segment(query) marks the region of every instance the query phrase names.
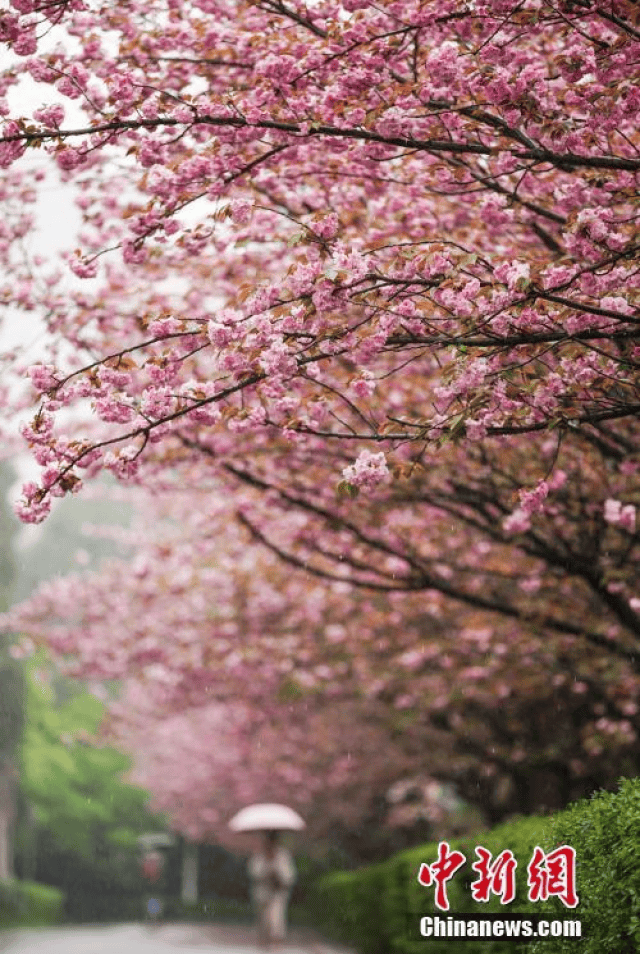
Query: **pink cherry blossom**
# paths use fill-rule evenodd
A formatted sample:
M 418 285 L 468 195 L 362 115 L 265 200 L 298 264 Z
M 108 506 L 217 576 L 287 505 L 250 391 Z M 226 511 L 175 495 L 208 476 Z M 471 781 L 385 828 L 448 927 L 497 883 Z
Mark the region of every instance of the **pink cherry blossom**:
M 342 472 L 345 479 L 355 486 L 369 491 L 388 478 L 389 472 L 384 452 L 375 453 L 364 449 L 358 456 L 354 464 L 347 466 Z

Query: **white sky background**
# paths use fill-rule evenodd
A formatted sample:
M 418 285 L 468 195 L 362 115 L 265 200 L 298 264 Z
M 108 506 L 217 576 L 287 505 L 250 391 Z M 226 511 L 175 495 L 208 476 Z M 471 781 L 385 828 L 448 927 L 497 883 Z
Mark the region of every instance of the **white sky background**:
M 30 256 L 39 255 L 51 260 L 64 249 L 73 248 L 80 224 L 80 215 L 75 205 L 73 187 L 60 182 L 50 155 L 31 150 L 10 168 L 24 171 L 25 177 L 30 177 L 38 168 L 47 170 L 47 179 L 38 185 L 39 200 L 35 208 L 37 227 L 24 238 L 24 245 Z M 31 119 L 34 110 L 46 104 L 60 103 L 65 106 L 67 122 L 82 119 L 82 113 L 75 102 L 64 97 L 48 84 L 37 83 L 26 73 L 19 82 L 10 88 L 6 96 L 12 117 L 16 115 Z M 24 360 L 31 363 L 40 357 L 39 351 L 45 335 L 44 326 L 36 314 L 30 315 L 28 325 L 23 317 L 5 311 L 0 329 L 0 348 L 4 350 L 17 346 L 25 347 Z M 12 55 L 6 49 L 0 50 L 0 72 L 22 60 Z M 42 45 L 43 49 L 50 49 L 57 44 L 56 30 L 52 29 Z

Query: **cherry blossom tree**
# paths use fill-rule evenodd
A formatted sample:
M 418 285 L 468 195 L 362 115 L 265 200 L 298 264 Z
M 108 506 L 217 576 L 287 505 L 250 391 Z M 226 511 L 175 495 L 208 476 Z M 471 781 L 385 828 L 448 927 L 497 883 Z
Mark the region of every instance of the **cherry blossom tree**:
M 13 312 L 41 315 L 51 336 L 50 354 L 28 368 L 8 355 L 5 406 L 37 409 L 22 431 L 43 473 L 25 488 L 18 510 L 26 521 L 44 520 L 54 497 L 76 492 L 104 471 L 215 513 L 228 558 L 215 551 L 207 528 L 149 551 L 149 571 L 132 569 L 122 596 L 109 575 L 89 586 L 71 581 L 42 596 L 30 619 L 54 647 L 79 659 L 79 672 L 119 678 L 144 669 L 154 703 L 168 714 L 198 705 L 211 684 L 222 659 L 241 653 L 231 686 L 278 725 L 290 662 L 299 651 L 307 696 L 328 681 L 344 699 L 309 715 L 317 734 L 339 739 L 340 714 L 365 694 L 372 752 L 391 731 L 404 772 L 419 764 L 429 733 L 441 733 L 458 755 L 456 780 L 466 794 L 479 789 L 479 760 L 487 765 L 485 808 L 497 815 L 519 803 L 535 748 L 565 796 L 637 762 L 638 580 L 638 289 L 637 194 L 640 24 L 630 0 L 367 2 L 135 2 L 122 9 L 69 0 L 15 0 L 0 29 L 11 54 L 1 79 L 2 261 L 7 277 L 0 295 Z M 60 176 L 72 191 L 84 221 L 77 245 L 63 263 L 32 260 L 26 243 L 40 188 Z M 206 565 L 232 628 L 210 645 Z M 43 97 L 37 110 L 21 110 L 18 84 L 26 71 Z M 29 394 L 10 387 L 11 371 L 30 376 Z M 319 637 L 350 619 L 342 644 Z M 560 712 L 566 737 L 558 749 L 550 739 Z M 499 808 L 495 772 L 512 787 Z M 241 587 L 257 587 L 247 609 Z M 491 714 L 498 694 L 504 719 Z
M 1 150 L 8 200 L 18 187 L 10 171 L 36 148 L 77 188 L 86 226 L 68 263 L 77 276 L 97 278 L 98 290 L 66 297 L 49 274 L 49 293 L 33 282 L 4 292 L 7 302 L 47 308 L 50 329 L 72 345 L 70 358 L 30 369 L 43 401 L 26 432 L 44 469 L 41 484 L 27 487 L 21 510 L 25 519 L 43 519 L 53 495 L 69 492 L 105 467 L 124 475 L 152 474 L 184 452 L 238 455 L 233 433 L 242 428 L 263 445 L 279 433 L 286 439 L 348 449 L 347 487 L 374 487 L 387 473 L 386 453 L 402 447 L 410 460 L 446 437 L 477 443 L 487 437 L 529 435 L 552 430 L 596 438 L 604 427 L 622 450 L 625 424 L 637 414 L 636 300 L 637 57 L 639 33 L 632 3 L 548 3 L 395 3 L 384 9 L 354 0 L 297 7 L 274 0 L 255 3 L 132 4 L 124 11 L 71 2 L 49 4 L 20 0 L 2 19 L 3 38 L 15 56 L 2 77 L 6 95 L 26 70 L 42 91 L 43 105 L 25 117 L 6 100 Z M 58 411 L 89 398 L 100 426 L 72 437 L 55 424 Z M 65 121 L 67 103 L 79 120 Z
M 125 691 L 110 712 L 109 735 L 138 755 L 138 780 L 156 793 L 157 803 L 189 837 L 224 838 L 231 807 L 264 798 L 293 802 L 309 819 L 312 836 L 337 841 L 361 858 L 397 842 L 394 827 L 412 830 L 417 819 L 436 827 L 449 823 L 437 784 L 448 783 L 492 821 L 516 812 L 553 808 L 636 769 L 638 754 L 638 675 L 629 658 L 536 618 L 536 600 L 551 608 L 564 600 L 588 613 L 593 602 L 579 580 L 563 576 L 559 587 L 552 568 L 521 554 L 519 574 L 495 553 L 484 547 L 487 577 L 500 580 L 504 590 L 520 588 L 521 618 L 455 602 L 436 590 L 385 592 L 291 571 L 276 554 L 256 543 L 240 523 L 228 524 L 228 502 L 204 484 L 200 491 L 164 496 L 130 534 L 137 547 L 131 560 L 114 563 L 97 574 L 55 579 L 7 617 L 3 623 L 50 647 L 70 673 L 86 680 L 124 681 Z M 413 794 L 424 794 L 413 806 L 393 801 L 413 787 Z M 456 574 L 452 539 L 449 569 Z

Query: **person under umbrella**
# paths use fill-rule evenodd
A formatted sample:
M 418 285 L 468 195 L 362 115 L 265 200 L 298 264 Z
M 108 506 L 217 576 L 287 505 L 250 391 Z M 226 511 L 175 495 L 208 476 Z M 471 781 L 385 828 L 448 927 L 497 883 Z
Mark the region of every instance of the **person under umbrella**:
M 259 940 L 267 949 L 284 941 L 286 934 L 286 911 L 292 887 L 296 879 L 296 870 L 291 855 L 281 842 L 281 831 L 286 830 L 299 830 L 305 827 L 303 819 L 291 808 L 278 804 L 265 803 L 250 806 L 240 811 L 230 822 L 230 827 L 237 832 L 262 832 L 262 847 L 249 859 L 249 870 L 252 900 L 257 916 Z
M 281 833 L 277 830 L 268 830 L 264 832 L 261 849 L 251 856 L 249 863 L 252 900 L 257 916 L 259 941 L 264 946 L 268 948 L 283 942 L 286 936 L 286 914 L 290 893 L 296 878 L 296 870 L 290 853 L 281 843 Z

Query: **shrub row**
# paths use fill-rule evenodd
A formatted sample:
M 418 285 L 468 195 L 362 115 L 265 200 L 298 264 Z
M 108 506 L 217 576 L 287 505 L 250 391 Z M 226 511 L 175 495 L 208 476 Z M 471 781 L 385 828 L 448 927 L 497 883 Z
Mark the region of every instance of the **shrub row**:
M 523 943 L 506 940 L 464 940 L 464 954 L 603 954 L 631 954 L 640 950 L 640 780 L 622 780 L 617 793 L 600 792 L 553 816 L 516 819 L 489 831 L 449 841 L 450 848 L 460 850 L 468 860 L 447 885 L 450 910 L 445 914 L 434 906 L 434 888 L 421 886 L 416 878 L 422 862 L 430 864 L 437 859 L 438 843 L 430 843 L 405 851 L 380 864 L 350 872 L 336 872 L 317 881 L 309 901 L 311 916 L 316 926 L 364 954 L 451 954 L 455 944 L 451 939 L 424 939 L 418 931 L 422 915 L 454 916 L 458 913 L 499 914 L 506 918 L 514 914 L 542 915 L 551 919 L 579 919 L 582 926 L 582 939 L 555 937 Z M 546 901 L 531 902 L 528 897 L 527 866 L 537 845 L 547 852 L 566 843 L 577 852 L 576 878 L 579 906 L 568 909 L 559 897 L 552 896 Z M 516 898 L 504 907 L 495 895 L 486 903 L 473 901 L 470 888 L 477 875 L 470 867 L 477 858 L 474 847 L 485 846 L 495 857 L 505 849 L 510 849 L 519 863 L 516 872 Z
M 0 881 L 0 929 L 28 926 L 50 926 L 60 923 L 63 917 L 64 893 L 58 889 L 33 882 L 13 880 Z

